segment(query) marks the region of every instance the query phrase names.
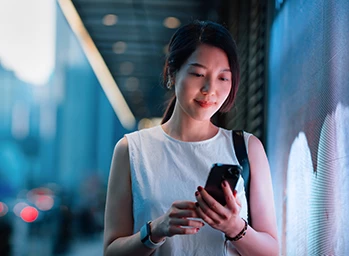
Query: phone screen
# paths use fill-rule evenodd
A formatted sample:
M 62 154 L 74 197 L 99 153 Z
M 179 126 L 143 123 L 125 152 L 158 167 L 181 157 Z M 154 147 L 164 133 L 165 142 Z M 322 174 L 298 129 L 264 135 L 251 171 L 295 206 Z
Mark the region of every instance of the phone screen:
M 223 180 L 227 180 L 233 192 L 234 191 L 242 170 L 242 168 L 240 165 L 220 164 L 214 164 L 211 169 L 208 177 L 206 183 L 205 188 L 208 193 L 217 201 L 223 205 L 227 205 L 222 187 Z

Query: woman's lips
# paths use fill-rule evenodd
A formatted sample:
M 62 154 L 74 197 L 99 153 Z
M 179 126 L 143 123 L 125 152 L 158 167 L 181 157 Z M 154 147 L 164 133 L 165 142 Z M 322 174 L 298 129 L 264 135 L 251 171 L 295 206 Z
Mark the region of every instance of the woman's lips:
M 195 100 L 195 102 L 199 105 L 204 108 L 208 108 L 212 106 L 213 104 L 214 106 L 214 103 L 209 101 L 207 101 Z

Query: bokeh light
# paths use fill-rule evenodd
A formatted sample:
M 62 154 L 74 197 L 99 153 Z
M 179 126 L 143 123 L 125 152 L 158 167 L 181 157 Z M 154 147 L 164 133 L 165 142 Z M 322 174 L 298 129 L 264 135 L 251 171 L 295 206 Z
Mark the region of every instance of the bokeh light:
M 103 24 L 106 26 L 112 26 L 116 24 L 118 20 L 118 16 L 114 14 L 108 14 L 104 16 L 103 19 Z
M 13 211 L 14 212 L 16 216 L 20 217 L 21 213 L 24 208 L 28 206 L 28 204 L 24 202 L 20 202 L 18 203 L 14 206 Z
M 119 41 L 113 44 L 113 52 L 117 54 L 121 54 L 125 52 L 126 51 L 127 45 L 126 43 L 122 41 Z
M 24 207 L 20 214 L 20 217 L 26 222 L 34 222 L 38 217 L 39 213 L 37 209 L 31 206 L 28 206 Z
M 172 29 L 178 28 L 181 24 L 180 20 L 178 18 L 174 17 L 168 17 L 164 20 L 163 25 L 166 27 Z
M 8 208 L 6 204 L 2 202 L 0 202 L 0 217 L 2 217 L 6 215 L 8 211 Z
M 46 211 L 51 210 L 54 204 L 54 200 L 51 196 L 47 195 L 41 195 L 37 197 L 35 201 L 35 204 L 39 210 Z

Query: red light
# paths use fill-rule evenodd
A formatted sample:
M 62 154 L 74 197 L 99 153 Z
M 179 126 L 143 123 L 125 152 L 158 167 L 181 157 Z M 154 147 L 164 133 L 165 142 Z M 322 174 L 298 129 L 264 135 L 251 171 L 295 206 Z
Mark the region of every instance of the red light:
M 22 219 L 26 222 L 32 222 L 36 220 L 39 214 L 37 209 L 33 207 L 29 206 L 27 206 L 21 211 L 20 215 Z
M 0 203 L 0 217 L 1 217 L 7 214 L 8 210 L 8 208 L 6 204 L 1 202 Z

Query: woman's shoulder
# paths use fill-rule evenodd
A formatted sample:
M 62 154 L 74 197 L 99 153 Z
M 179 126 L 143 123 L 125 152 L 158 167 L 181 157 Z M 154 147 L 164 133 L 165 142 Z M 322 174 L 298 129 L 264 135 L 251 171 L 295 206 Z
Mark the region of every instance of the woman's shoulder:
M 219 127 L 219 128 L 221 131 L 222 132 L 229 134 L 230 134 L 234 131 L 242 131 L 244 135 L 245 136 L 249 136 L 253 135 L 253 134 L 245 130 L 239 129 L 241 130 L 237 129 L 228 129 L 223 127 Z
M 124 153 L 128 152 L 128 141 L 126 136 L 122 137 L 115 145 L 114 150 L 114 157 L 115 155 L 126 154 Z
M 245 143 L 246 147 L 249 145 L 249 139 L 252 137 L 256 137 L 253 134 L 244 130 L 233 130 L 220 127 L 220 129 L 219 127 L 221 133 L 225 135 L 227 137 L 231 138 L 233 135 L 233 131 L 242 131 L 243 133 Z
M 144 136 L 157 134 L 159 133 L 160 125 L 157 125 L 152 127 L 146 128 L 145 128 L 135 131 L 128 133 L 127 133 L 123 136 L 127 137 Z
M 256 152 L 257 150 L 257 152 L 263 150 L 264 152 L 264 147 L 260 139 L 252 134 L 250 134 L 248 142 L 248 145 L 249 151 L 254 152 L 252 151 Z
M 267 159 L 266 154 L 263 143 L 262 143 L 260 139 L 252 134 L 250 134 L 248 141 L 247 151 L 249 156 L 249 160 L 251 161 L 258 162 L 262 161 L 263 162 Z
M 162 136 L 161 128 L 160 125 L 159 125 L 148 128 L 145 128 L 140 130 L 131 132 L 124 135 L 124 138 L 126 138 L 130 147 L 130 145 L 139 145 L 139 143 L 144 143 L 153 141 Z
M 114 155 L 123 155 L 128 154 L 129 150 L 132 150 L 136 145 L 136 147 L 142 144 L 139 143 L 142 142 L 151 142 L 154 137 L 159 136 L 159 129 L 161 129 L 160 125 L 156 126 L 139 130 L 124 134 L 124 135 L 116 144 L 114 148 Z M 144 144 L 148 144 L 150 143 L 146 143 Z

